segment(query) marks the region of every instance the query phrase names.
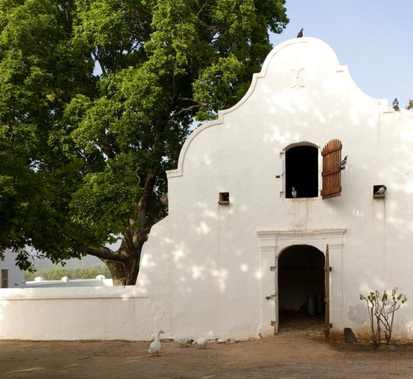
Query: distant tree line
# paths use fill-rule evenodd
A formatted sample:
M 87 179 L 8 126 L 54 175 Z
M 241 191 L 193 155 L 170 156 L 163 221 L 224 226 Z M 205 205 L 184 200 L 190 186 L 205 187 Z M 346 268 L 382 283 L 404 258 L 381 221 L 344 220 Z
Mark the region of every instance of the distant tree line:
M 35 271 L 25 271 L 25 281 L 33 281 L 37 277 L 41 277 L 45 280 L 59 280 L 66 275 L 69 279 L 94 279 L 98 275 L 103 275 L 107 278 L 111 278 L 111 274 L 108 268 L 104 265 L 91 267 L 87 268 L 66 268 L 59 265 L 54 265 L 53 267 L 40 269 Z

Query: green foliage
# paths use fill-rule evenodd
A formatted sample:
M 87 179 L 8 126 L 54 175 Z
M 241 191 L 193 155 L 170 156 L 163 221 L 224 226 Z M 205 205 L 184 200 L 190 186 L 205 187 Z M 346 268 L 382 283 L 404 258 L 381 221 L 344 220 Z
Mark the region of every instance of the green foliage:
M 228 99 L 232 99 L 231 103 L 235 104 L 238 99 L 246 92 L 247 83 L 242 83 L 241 75 L 244 68 L 242 64 L 236 56 L 232 55 L 225 58 L 221 58 L 215 63 L 203 71 L 200 76 L 194 84 L 195 99 L 205 104 L 197 115 L 197 119 L 202 120 L 216 117 L 216 110 L 224 109 L 226 104 L 228 104 Z M 233 91 L 235 87 L 238 91 Z
M 40 269 L 35 271 L 25 271 L 25 281 L 33 281 L 36 277 L 40 276 L 45 280 L 59 280 L 66 275 L 69 279 L 95 279 L 99 275 L 103 275 L 107 278 L 111 278 L 110 272 L 106 266 L 98 266 L 86 268 L 77 268 L 71 269 L 63 267 L 59 265 L 56 265 L 51 268 L 44 269 Z
M 71 255 L 67 242 L 61 234 L 66 217 L 63 213 L 70 193 L 73 176 L 81 177 L 76 161 L 70 162 L 62 156 L 63 145 L 49 144 L 55 134 L 65 135 L 62 117 L 64 109 L 73 95 L 79 92 L 86 92 L 92 76 L 93 62 L 86 52 L 82 52 L 70 43 L 72 5 L 70 1 L 59 2 L 42 0 L 18 1 L 0 0 L 0 180 L 4 185 L 0 190 L 0 249 L 10 247 L 19 251 L 18 260 L 22 267 L 27 266 L 27 252 L 21 249 L 30 244 L 44 251 L 53 250 L 53 246 L 66 245 L 66 249 L 62 249 L 64 255 Z M 62 187 L 63 181 L 67 188 Z
M 70 206 L 72 218 L 77 224 L 93 230 L 98 239 L 103 240 L 107 240 L 111 233 L 118 234 L 125 230 L 130 213 L 130 204 L 134 204 L 138 201 L 140 192 L 140 187 L 136 185 L 136 173 L 130 170 L 133 166 L 129 161 L 132 157 L 119 155 L 110 165 L 101 172 L 89 173 L 85 176 L 83 185 L 74 193 Z
M 215 117 L 219 108 L 231 107 L 242 97 L 270 49 L 269 30 L 279 34 L 288 22 L 284 0 L 0 0 L 0 250 L 9 247 L 19 252 L 21 265 L 27 263 L 25 245 L 31 245 L 55 262 L 74 256 L 93 254 L 103 259 L 127 262 L 139 261 L 141 248 L 153 224 L 165 215 L 166 169 L 176 168 L 180 147 L 195 121 Z M 103 247 L 118 238 L 123 242 L 117 252 Z
M 403 294 L 399 292 L 397 288 L 395 288 L 390 291 L 385 290 L 381 292 L 377 290 L 371 291 L 365 295 L 363 294 L 360 295 L 360 300 L 366 303 L 369 315 L 371 334 L 371 340 L 375 347 L 377 347 L 381 344 L 382 336 L 382 332 L 383 330 L 386 343 L 390 344 L 392 337 L 395 313 L 401 308 L 401 306 L 407 302 L 407 297 Z

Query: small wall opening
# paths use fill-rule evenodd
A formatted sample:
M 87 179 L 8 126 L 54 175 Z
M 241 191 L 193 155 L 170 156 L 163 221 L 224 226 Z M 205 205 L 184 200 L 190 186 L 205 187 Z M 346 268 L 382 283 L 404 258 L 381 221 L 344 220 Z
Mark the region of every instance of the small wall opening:
M 278 262 L 278 283 L 279 305 L 279 326 L 282 331 L 284 327 L 297 329 L 315 326 L 322 325 L 324 321 L 325 305 L 324 299 L 325 295 L 325 280 L 324 265 L 325 259 L 323 253 L 315 247 L 306 245 L 294 245 L 284 250 L 279 257 Z
M 8 269 L 2 269 L 0 273 L 1 286 L 0 287 L 3 288 L 9 288 L 9 273 Z
M 313 145 L 301 145 L 288 148 L 286 152 L 285 172 L 286 178 L 286 198 L 309 198 L 318 197 L 318 148 Z
M 220 192 L 219 195 L 218 203 L 221 205 L 229 205 L 230 203 L 230 196 L 229 192 Z

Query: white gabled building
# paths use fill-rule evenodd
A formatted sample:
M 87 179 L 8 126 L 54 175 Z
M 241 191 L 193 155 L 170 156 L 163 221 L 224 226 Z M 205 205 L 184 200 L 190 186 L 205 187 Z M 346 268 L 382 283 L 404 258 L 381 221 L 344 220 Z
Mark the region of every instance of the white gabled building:
M 272 333 L 284 325 L 281 316 L 299 311 L 316 315 L 330 323 L 333 330 L 341 333 L 346 326 L 360 333 L 367 327 L 367 312 L 358 295 L 366 290 L 398 287 L 413 302 L 413 113 L 405 110 L 395 111 L 387 102 L 369 97 L 353 81 L 347 67 L 340 64 L 334 51 L 325 43 L 315 38 L 287 40 L 269 54 L 260 73 L 255 75 L 248 93 L 234 108 L 220 112 L 218 120 L 205 123 L 193 132 L 181 151 L 178 168 L 168 173 L 169 197 L 169 216 L 154 226 L 145 246 L 139 282 L 139 288 L 157 301 L 153 306 L 155 329 L 159 327 L 176 336 L 201 336 L 209 333 L 219 337 L 248 337 Z M 398 314 L 398 333 L 413 338 L 413 308 L 407 304 Z M 329 264 L 325 259 L 328 244 Z
M 23 287 L 25 280 L 24 275 L 24 271 L 18 268 L 15 262 L 14 255 L 7 251 L 4 253 L 4 257 L 3 261 L 0 257 L 0 288 L 6 288 Z
M 288 41 L 276 47 L 265 61 L 261 73 L 254 75 L 250 89 L 241 101 L 231 109 L 220 112 L 218 119 L 204 124 L 193 132 L 183 147 L 177 169 L 168 173 L 169 197 L 169 216 L 153 227 L 144 251 L 137 286 L 117 287 L 0 289 L 0 339 L 63 340 L 119 339 L 144 340 L 162 328 L 168 337 L 190 337 L 243 338 L 271 334 L 286 327 L 285 320 L 298 314 L 316 316 L 340 334 L 347 326 L 359 334 L 368 330 L 367 311 L 358 296 L 369 289 L 390 289 L 396 286 L 410 299 L 397 316 L 397 336 L 413 339 L 413 286 L 411 278 L 413 266 L 413 112 L 395 110 L 384 101 L 373 99 L 363 93 L 353 81 L 347 68 L 339 63 L 334 51 L 322 41 L 314 38 L 302 38 Z

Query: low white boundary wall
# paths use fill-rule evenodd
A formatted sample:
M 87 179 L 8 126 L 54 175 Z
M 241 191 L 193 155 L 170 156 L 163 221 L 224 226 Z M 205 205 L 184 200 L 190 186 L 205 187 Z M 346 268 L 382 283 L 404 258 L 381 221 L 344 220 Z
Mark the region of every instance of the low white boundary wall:
M 149 297 L 141 294 L 135 285 L 126 287 L 106 288 L 91 287 L 87 288 L 46 288 L 0 289 L 0 339 L 49 340 L 111 340 L 149 340 L 158 326 L 156 314 L 157 307 Z

